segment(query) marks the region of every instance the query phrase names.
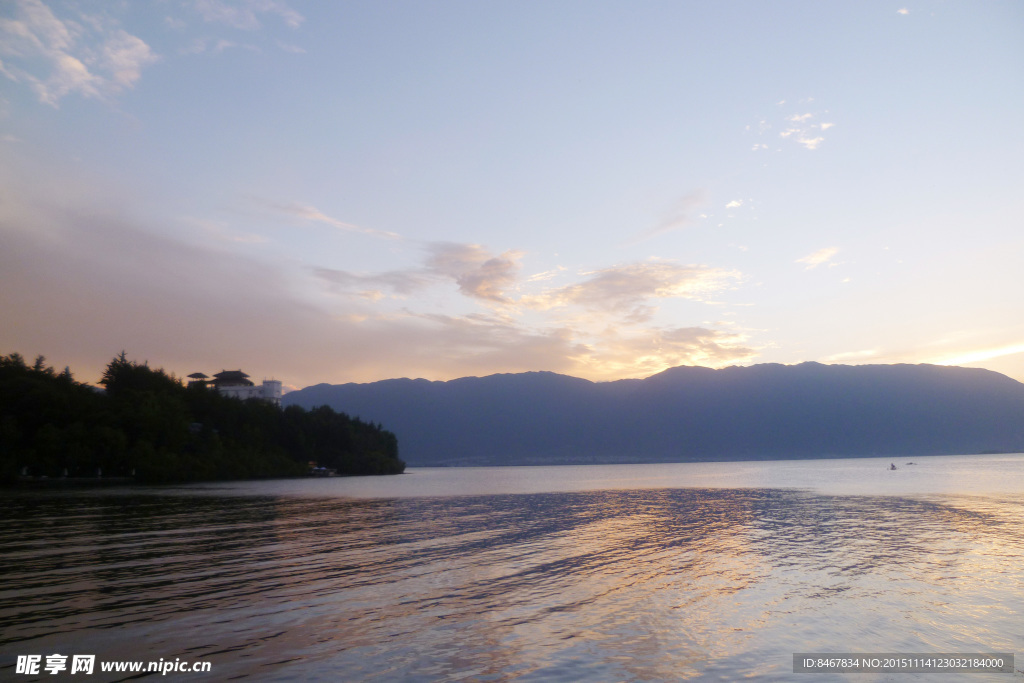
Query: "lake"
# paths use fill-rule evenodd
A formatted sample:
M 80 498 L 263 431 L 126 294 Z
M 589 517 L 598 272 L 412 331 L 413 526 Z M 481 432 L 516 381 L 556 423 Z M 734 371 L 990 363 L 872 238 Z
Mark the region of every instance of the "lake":
M 0 677 L 9 680 L 63 680 L 65 676 L 15 674 L 17 655 L 96 654 L 95 675 L 66 674 L 66 679 L 123 680 L 135 674 L 99 672 L 99 661 L 209 661 L 210 673 L 169 673 L 169 680 L 610 681 L 851 680 L 847 674 L 793 674 L 794 652 L 925 653 L 1024 653 L 1024 455 L 914 457 L 915 464 L 879 459 L 503 468 L 411 468 L 401 476 L 218 483 L 174 487 L 6 492 L 0 505 Z M 858 674 L 852 680 L 964 680 L 959 674 Z M 970 674 L 969 681 L 1024 679 L 1016 674 Z

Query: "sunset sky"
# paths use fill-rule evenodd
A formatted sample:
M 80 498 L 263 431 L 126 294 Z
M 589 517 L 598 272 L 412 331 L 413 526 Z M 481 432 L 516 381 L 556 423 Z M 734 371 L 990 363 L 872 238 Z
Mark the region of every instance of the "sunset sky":
M 767 362 L 944 363 L 989 368 L 1024 381 L 1024 2 L 749 1 L 355 2 L 184 0 L 65 2 L 0 1 L 0 353 L 39 354 L 92 383 L 118 351 L 181 375 L 241 368 L 257 379 L 276 377 L 290 387 L 402 377 L 438 379 L 545 369 L 595 380 L 648 376 L 674 365 L 724 366 Z

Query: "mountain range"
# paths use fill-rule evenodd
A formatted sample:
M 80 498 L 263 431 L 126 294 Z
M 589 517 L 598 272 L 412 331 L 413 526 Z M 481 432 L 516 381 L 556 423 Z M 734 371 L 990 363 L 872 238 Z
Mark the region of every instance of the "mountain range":
M 929 365 L 831 365 L 804 363 L 797 365 L 766 364 L 718 369 L 688 366 L 675 367 L 647 378 L 598 383 L 549 372 L 531 372 L 441 381 L 394 379 L 362 384 L 320 384 L 286 394 L 282 403 L 309 408 L 324 405 L 381 425 L 397 435 L 401 457 L 411 466 L 460 465 L 503 465 L 822 458 L 827 457 L 902 456 L 1024 451 L 1024 384 L 989 370 Z

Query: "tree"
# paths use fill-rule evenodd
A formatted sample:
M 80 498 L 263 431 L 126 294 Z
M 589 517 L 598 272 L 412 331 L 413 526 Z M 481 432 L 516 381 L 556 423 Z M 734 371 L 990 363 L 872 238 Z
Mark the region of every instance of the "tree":
M 0 482 L 14 483 L 24 468 L 33 476 L 60 477 L 94 476 L 98 468 L 107 476 L 136 476 L 137 480 L 149 483 L 259 477 L 295 476 L 306 472 L 309 460 L 337 469 L 340 474 L 378 474 L 403 472 L 404 464 L 397 458 L 397 441 L 392 433 L 324 407 L 308 412 L 296 407 L 283 408 L 258 400 L 243 401 L 200 386 L 187 387 L 171 374 L 130 360 L 123 351 L 108 364 L 101 381 L 106 393 L 74 380 L 68 367 L 58 376 L 41 355 L 30 368 L 18 353 L 0 358 Z

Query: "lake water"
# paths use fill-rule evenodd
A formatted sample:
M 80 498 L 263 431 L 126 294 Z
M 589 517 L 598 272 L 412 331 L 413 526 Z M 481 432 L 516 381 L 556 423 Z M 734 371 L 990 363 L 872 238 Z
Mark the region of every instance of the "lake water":
M 96 654 L 97 660 L 210 661 L 211 674 L 169 673 L 167 680 L 507 680 L 538 681 L 787 680 L 965 680 L 960 674 L 793 674 L 793 652 L 1017 652 L 1017 668 L 1024 670 L 1024 455 L 921 458 L 888 472 L 890 459 L 517 468 L 412 468 L 404 476 L 230 483 L 135 489 L 5 493 L 0 511 L 0 678 L 7 680 L 122 680 L 132 674 L 16 675 L 17 655 Z M 970 675 L 968 681 L 1024 680 L 1020 673 Z

